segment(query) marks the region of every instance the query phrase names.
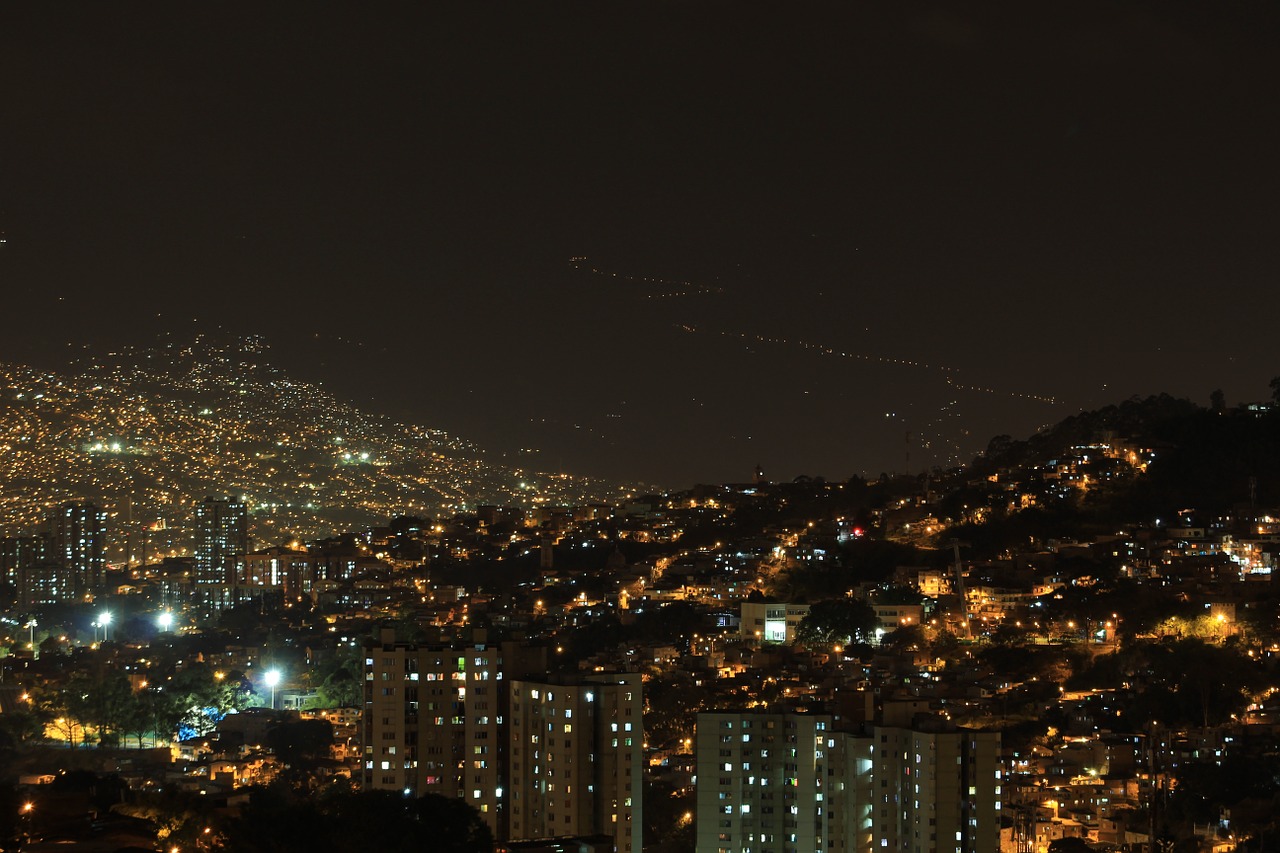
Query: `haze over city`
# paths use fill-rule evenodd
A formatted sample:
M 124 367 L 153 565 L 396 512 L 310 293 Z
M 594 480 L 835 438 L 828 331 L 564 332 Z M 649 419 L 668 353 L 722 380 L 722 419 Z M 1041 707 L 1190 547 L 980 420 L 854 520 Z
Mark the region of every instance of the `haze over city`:
M 1256 0 L 1029 3 L 682 0 L 514 3 L 23 3 L 0 13 L 0 758 L 0 853 L 214 853 L 1265 853 L 1280 830 L 1280 368 L 1276 358 L 1280 5 Z
M 957 7 L 947 4 L 806 3 L 800 7 L 714 2 L 478 8 L 259 6 L 18 8 L 5 12 L 0 84 L 6 116 L 0 267 L 11 318 L 0 359 L 54 368 L 90 353 L 215 330 L 266 336 L 276 362 L 369 410 L 463 437 L 501 456 L 537 448 L 544 470 L 670 484 L 747 479 L 758 462 L 773 476 L 875 474 L 965 463 L 997 433 L 1021 436 L 1087 407 L 1163 391 L 1203 401 L 1218 387 L 1232 403 L 1263 395 L 1274 347 L 1254 318 L 1274 315 L 1278 119 L 1273 109 L 1275 7 L 1244 3 Z

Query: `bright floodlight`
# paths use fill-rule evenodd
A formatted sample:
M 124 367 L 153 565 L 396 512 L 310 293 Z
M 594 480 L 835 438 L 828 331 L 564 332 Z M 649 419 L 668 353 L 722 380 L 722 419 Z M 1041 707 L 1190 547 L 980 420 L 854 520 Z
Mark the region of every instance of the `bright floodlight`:
M 274 668 L 264 673 L 264 682 L 270 689 L 270 708 L 275 711 L 276 701 L 276 688 L 280 681 L 281 675 L 279 671 Z
M 172 612 L 168 611 L 164 611 L 157 616 L 157 624 L 162 630 L 167 631 L 172 628 L 174 621 L 174 616 Z
M 99 618 L 99 624 L 104 627 L 110 625 L 112 621 L 112 615 L 108 612 L 104 611 Z

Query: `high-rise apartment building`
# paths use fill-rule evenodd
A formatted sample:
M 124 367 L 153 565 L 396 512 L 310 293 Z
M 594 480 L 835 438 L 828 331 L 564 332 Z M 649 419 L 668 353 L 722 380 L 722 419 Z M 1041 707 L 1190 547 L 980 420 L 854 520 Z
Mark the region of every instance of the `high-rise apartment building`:
M 33 564 L 43 557 L 46 548 L 45 537 L 33 536 L 21 536 L 9 537 L 0 537 L 0 582 L 10 582 L 16 584 L 18 576 L 23 566 Z
M 318 560 L 307 551 L 281 546 L 276 546 L 244 555 L 242 570 L 238 583 L 250 591 L 272 590 L 282 592 L 286 597 L 294 598 L 310 594 L 315 587 Z
M 54 604 L 76 600 L 82 585 L 77 573 L 60 555 L 54 545 L 52 536 L 48 532 L 35 536 L 14 537 L 0 540 L 0 571 L 14 583 L 20 607 L 28 610 Z
M 507 678 L 545 670 L 545 649 L 510 643 L 494 646 L 482 641 L 464 645 L 419 645 L 394 641 L 394 631 L 384 628 L 380 642 L 366 650 L 363 731 L 363 788 L 397 791 L 411 797 L 431 793 L 465 800 L 479 811 L 497 839 L 508 838 L 507 817 L 508 788 L 506 759 Z
M 248 550 L 248 530 L 247 507 L 239 499 L 217 499 L 210 497 L 194 507 L 194 570 L 192 579 L 196 587 L 219 587 L 234 584 L 240 573 L 243 560 Z
M 595 674 L 577 678 L 521 680 L 511 682 L 510 749 L 510 838 L 523 839 L 601 835 L 613 836 L 616 853 L 640 853 L 643 827 L 642 784 L 644 745 L 642 682 L 639 674 Z
M 46 560 L 59 563 L 71 578 L 72 594 L 61 600 L 89 595 L 101 588 L 105 579 L 105 538 L 106 512 L 94 504 L 85 502 L 71 502 L 63 505 L 48 515 L 49 549 L 45 556 Z
M 366 650 L 362 785 L 367 789 L 392 790 L 411 796 L 433 793 L 464 800 L 478 810 L 499 841 L 581 835 L 612 835 L 618 853 L 640 853 L 642 827 L 643 701 L 640 675 L 595 674 L 557 679 L 546 674 L 546 649 L 521 643 L 429 645 L 396 642 L 392 631 L 384 629 L 380 641 Z
M 697 780 L 697 848 L 700 853 L 790 853 L 853 849 L 845 846 L 851 830 L 845 825 L 861 815 L 855 808 L 869 797 L 870 762 L 857 763 L 857 742 L 870 742 L 834 730 L 835 718 L 825 714 L 745 712 L 699 713 L 696 734 Z
M 961 730 L 942 724 L 920 728 L 872 726 L 859 734 L 834 730 L 840 719 L 826 714 L 747 712 L 717 712 L 698 715 L 696 747 L 697 853 L 873 853 L 884 849 L 912 853 L 988 853 L 999 848 L 1000 786 L 998 733 Z
M 105 539 L 106 513 L 94 504 L 85 502 L 69 502 L 49 512 L 45 518 L 45 530 L 37 536 L 12 537 L 0 540 L 0 579 L 11 579 L 16 585 L 19 603 L 28 608 L 85 599 L 99 591 L 105 583 Z
M 32 584 L 39 576 L 37 569 L 51 549 L 49 537 L 45 534 L 36 536 L 20 536 L 0 538 L 0 583 L 7 582 L 12 584 L 17 591 L 19 603 L 25 607 L 33 606 L 37 603 L 47 603 L 42 600 L 36 601 L 38 597 L 32 588 Z M 59 597 L 48 603 L 63 600 Z
M 903 853 L 983 853 L 999 849 L 1002 780 L 999 759 L 999 732 L 962 730 L 938 725 L 923 729 L 876 726 L 873 730 L 877 802 L 872 805 L 874 834 L 878 844 Z

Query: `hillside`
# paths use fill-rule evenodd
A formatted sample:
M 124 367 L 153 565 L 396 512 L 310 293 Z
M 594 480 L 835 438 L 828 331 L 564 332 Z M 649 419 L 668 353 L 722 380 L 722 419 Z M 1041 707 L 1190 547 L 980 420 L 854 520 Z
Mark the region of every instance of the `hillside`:
M 1207 524 L 1214 519 L 1250 517 L 1280 507 L 1280 412 L 1273 403 L 1214 409 L 1159 394 L 1075 415 L 1022 441 L 998 435 L 972 465 L 943 475 L 937 491 L 946 495 L 939 504 L 940 516 L 957 524 L 948 534 L 981 542 L 987 550 L 998 551 L 1031 538 L 1086 536 L 1110 532 L 1123 525 Z
M 483 503 L 524 505 L 576 503 L 612 497 L 618 490 L 600 482 L 506 467 L 488 462 L 478 447 L 437 430 L 394 422 L 360 410 L 312 384 L 294 379 L 268 362 L 265 344 L 255 338 L 220 344 L 199 340 L 193 344 L 127 350 L 86 360 L 62 375 L 19 365 L 0 364 L 0 521 L 9 535 L 33 530 L 48 507 L 73 499 L 94 500 L 115 514 L 114 528 L 151 528 L 156 545 L 177 544 L 192 504 L 210 495 L 241 495 L 251 507 L 258 538 L 268 542 L 325 535 L 402 513 L 451 513 Z

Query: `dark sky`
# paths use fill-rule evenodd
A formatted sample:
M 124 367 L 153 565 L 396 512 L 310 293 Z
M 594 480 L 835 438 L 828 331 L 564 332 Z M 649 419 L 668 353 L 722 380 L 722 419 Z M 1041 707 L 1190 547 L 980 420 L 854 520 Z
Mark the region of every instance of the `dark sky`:
M 1278 5 L 1264 2 L 986 3 L 679 3 L 363 4 L 19 4 L 0 11 L 0 272 L 8 315 L 0 359 L 55 367 L 73 351 L 217 329 L 267 334 L 278 362 L 370 408 L 470 437 L 498 454 L 539 447 L 542 467 L 674 485 L 746 478 L 758 461 L 770 476 L 875 474 L 968 458 L 995 433 L 1024 434 L 1082 409 L 1164 390 L 1205 402 L 1216 387 L 1232 402 L 1263 398 L 1280 367 L 1275 339 L 1280 183 Z

